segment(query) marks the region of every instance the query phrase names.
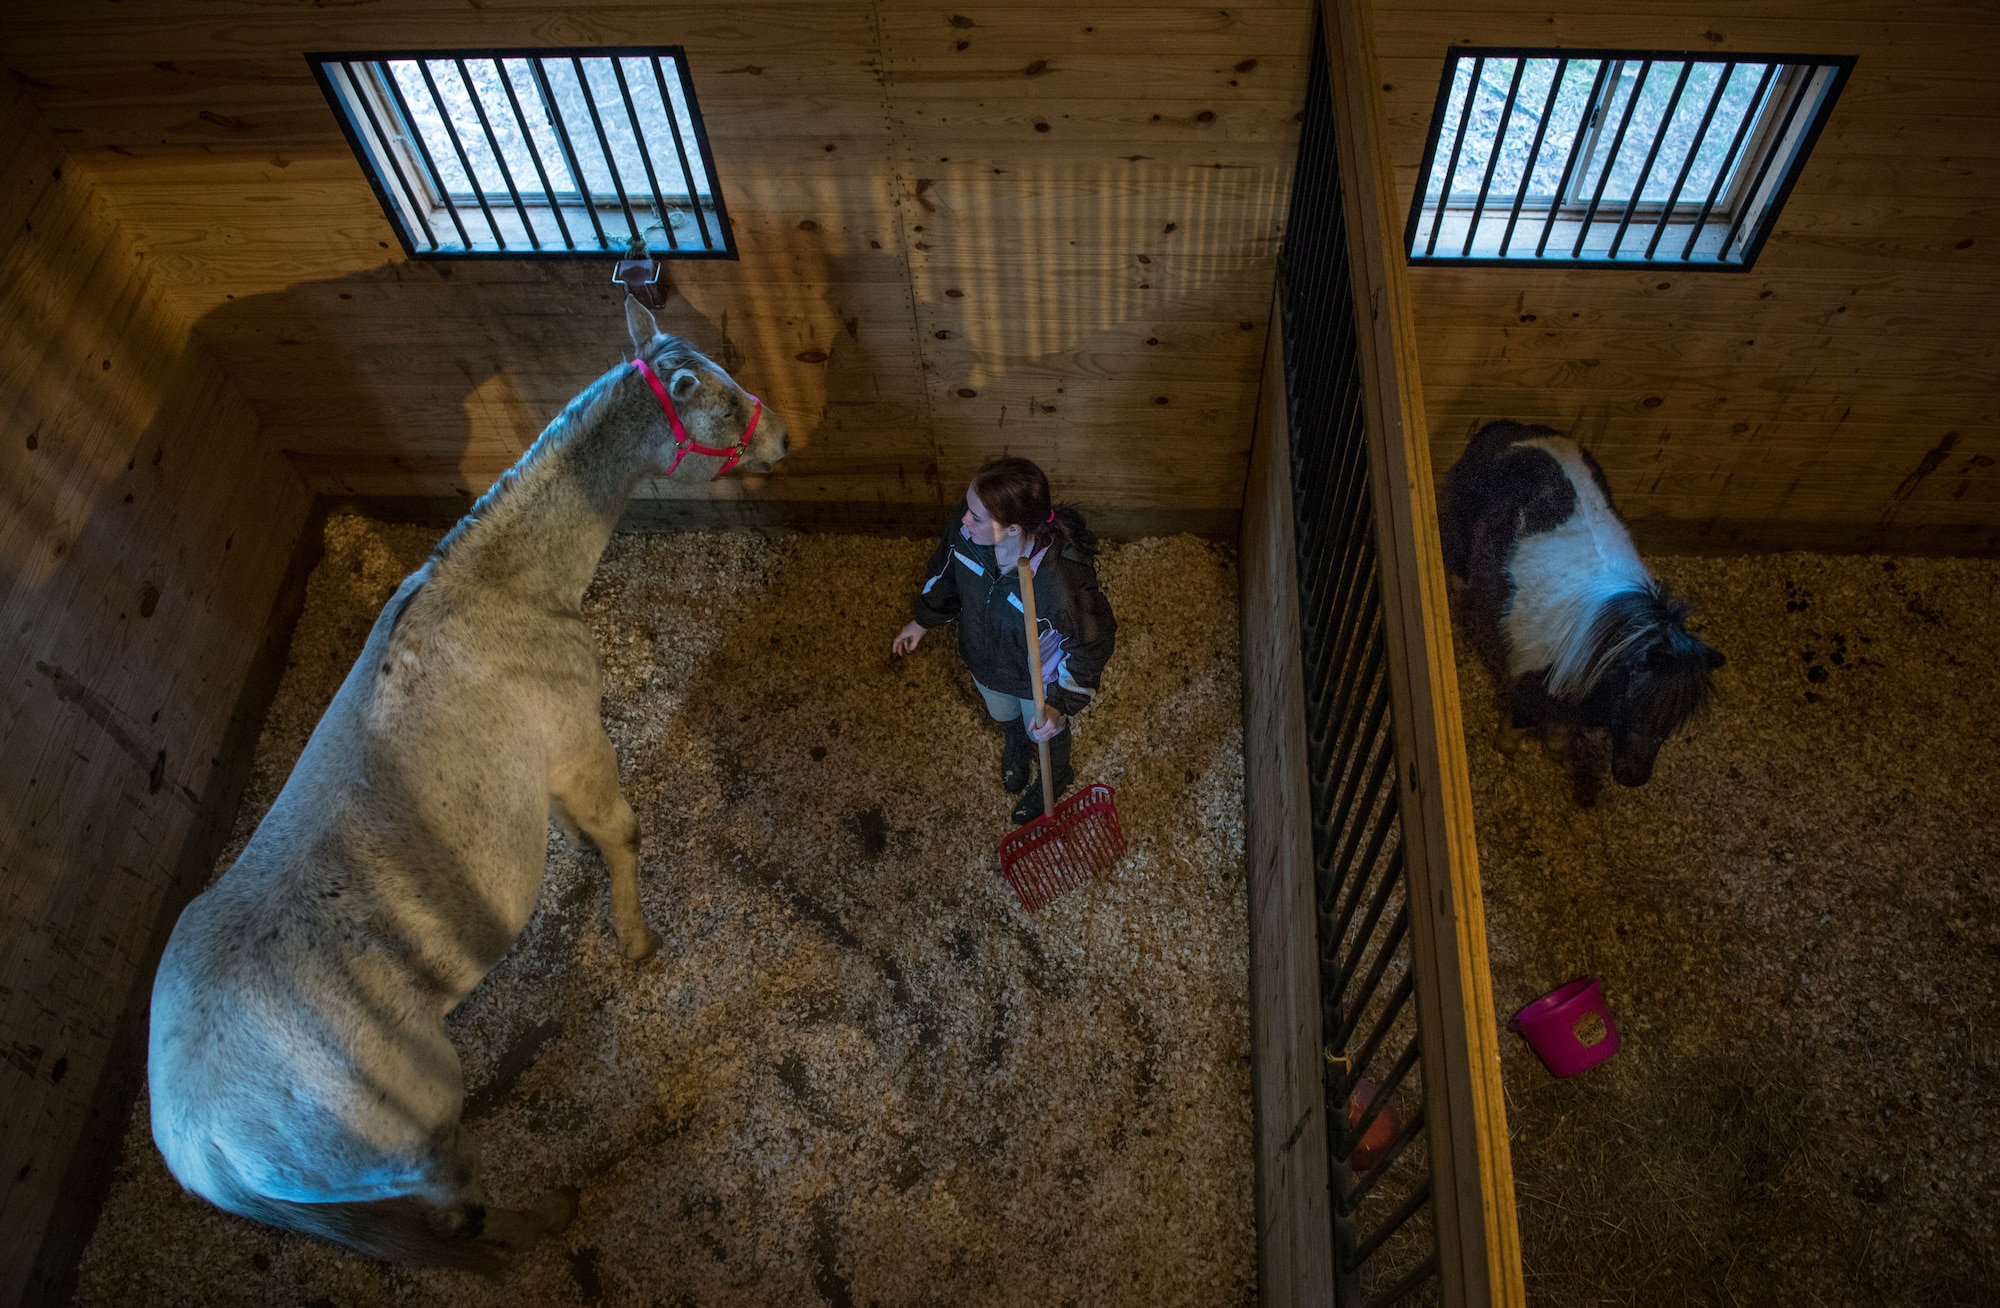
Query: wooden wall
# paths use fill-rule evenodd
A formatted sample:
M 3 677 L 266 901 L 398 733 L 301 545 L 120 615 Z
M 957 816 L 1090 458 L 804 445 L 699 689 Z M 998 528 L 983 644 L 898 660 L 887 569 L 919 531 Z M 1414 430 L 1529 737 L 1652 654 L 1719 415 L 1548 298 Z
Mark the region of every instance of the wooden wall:
M 1310 31 L 1310 3 L 1264 0 L 1245 6 L 792 0 L 684 4 L 413 0 L 321 8 L 197 0 L 135 8 L 112 0 L 18 7 L 0 20 L 0 53 L 25 79 L 78 166 L 86 167 L 259 418 L 315 491 L 373 496 L 478 492 L 582 384 L 618 361 L 625 335 L 603 265 L 408 263 L 302 58 L 305 50 L 674 42 L 686 47 L 742 260 L 668 265 L 682 292 L 668 323 L 718 355 L 792 423 L 795 453 L 772 476 L 721 481 L 701 495 L 847 503 L 951 503 L 981 460 L 1004 449 L 1044 461 L 1063 495 L 1090 504 L 1233 513 L 1239 505 Z
M 149 950 L 189 836 L 211 818 L 218 748 L 309 502 L 302 480 L 261 438 L 255 417 L 201 349 L 101 196 L 79 180 L 15 82 L 0 82 L 0 599 L 0 1058 L 0 1303 L 20 1298 L 135 988 L 150 984 Z
M 1992 6 L 1941 0 L 1764 0 L 1722 7 L 1679 0 L 1568 0 L 1561 4 L 1378 0 L 1374 23 L 1402 215 L 1407 215 L 1447 47 L 1451 43 L 1859 55 L 1859 63 L 1756 268 L 1749 273 L 1410 268 L 1435 464 L 1441 474 L 1479 424 L 1499 417 L 1544 422 L 1575 434 L 1603 461 L 1624 511 L 1661 545 L 2000 548 L 2000 317 L 1991 308 L 2000 283 L 2000 24 Z
M 1240 550 L 1247 865 L 1250 911 L 1250 975 L 1259 1299 L 1268 1308 L 1319 1305 L 1332 1301 L 1334 1270 L 1323 1043 L 1307 741 L 1291 478 L 1290 437 L 1281 333 L 1274 313 L 1241 521 Z

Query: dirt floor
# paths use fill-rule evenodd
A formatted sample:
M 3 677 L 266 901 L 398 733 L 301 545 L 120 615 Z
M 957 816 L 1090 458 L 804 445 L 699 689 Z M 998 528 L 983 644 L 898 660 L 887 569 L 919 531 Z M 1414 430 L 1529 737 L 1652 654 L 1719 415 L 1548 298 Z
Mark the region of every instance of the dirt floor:
M 584 1187 L 581 1217 L 495 1286 L 464 1274 L 393 1269 L 224 1215 L 178 1189 L 151 1144 L 143 1098 L 135 1112 L 118 1178 L 82 1265 L 78 1304 L 647 1304 L 651 1305 L 1242 1304 L 1255 1299 L 1235 564 L 1230 552 L 1184 536 L 1108 547 L 1099 569 L 1121 625 L 1106 689 L 1076 729 L 1078 775 L 1113 783 L 1132 852 L 1115 871 L 1028 918 L 994 870 L 1011 803 L 997 784 L 999 746 L 945 630 L 903 662 L 888 655 L 930 543 L 881 539 L 735 534 L 618 537 L 585 603 L 606 663 L 605 717 L 643 830 L 644 908 L 667 942 L 658 959 L 634 969 L 616 955 L 601 860 L 553 838 L 545 895 L 519 944 L 451 1018 L 492 1201 L 517 1204 L 558 1183 Z M 232 857 L 272 798 L 395 583 L 423 559 L 438 533 L 336 517 L 262 742 Z
M 1502 1017 L 1565 980 L 1597 974 L 1626 1044 L 1613 1060 L 1570 1081 L 1550 1078 L 1518 1035 L 1500 1036 L 1529 1300 L 1542 1305 L 2000 1304 L 2000 674 L 2000 562 L 1788 556 L 1656 559 L 1657 572 L 1699 601 L 1693 625 L 1727 655 L 1713 712 L 1664 750 L 1650 785 L 1631 791 L 1610 784 L 1595 809 L 1576 808 L 1564 763 L 1530 747 L 1508 762 L 1488 744 L 1496 716 L 1489 678 L 1461 652 L 1460 668 L 1496 994 Z

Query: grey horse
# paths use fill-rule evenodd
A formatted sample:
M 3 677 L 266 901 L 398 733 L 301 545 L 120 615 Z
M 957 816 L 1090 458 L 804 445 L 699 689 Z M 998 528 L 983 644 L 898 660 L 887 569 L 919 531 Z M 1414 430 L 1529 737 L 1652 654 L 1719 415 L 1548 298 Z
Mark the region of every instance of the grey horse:
M 588 386 L 397 590 L 243 855 L 178 919 L 155 979 L 148 1070 L 154 1139 L 180 1184 L 229 1211 L 389 1260 L 495 1271 L 513 1250 L 564 1226 L 575 1211 L 575 1190 L 545 1195 L 524 1211 L 488 1210 L 479 1201 L 473 1144 L 460 1122 L 465 1083 L 443 1019 L 505 954 L 530 917 L 543 883 L 548 817 L 597 844 L 609 868 L 613 925 L 625 957 L 642 960 L 660 945 L 639 910 L 637 819 L 619 791 L 615 755 L 600 720 L 601 666 L 580 603 L 624 504 L 642 477 L 706 480 L 731 463 L 766 471 L 787 453 L 787 430 L 717 366 L 627 301 L 636 358 Z

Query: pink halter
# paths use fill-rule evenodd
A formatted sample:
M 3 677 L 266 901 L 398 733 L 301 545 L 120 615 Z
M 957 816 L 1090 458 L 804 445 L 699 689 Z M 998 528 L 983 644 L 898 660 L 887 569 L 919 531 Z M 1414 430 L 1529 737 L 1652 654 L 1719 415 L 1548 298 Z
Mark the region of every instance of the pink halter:
M 636 357 L 629 365 L 639 370 L 656 396 L 669 421 L 675 439 L 676 456 L 663 475 L 671 476 L 688 452 L 725 458 L 724 462 L 715 475 L 719 477 L 732 469 L 739 461 L 751 442 L 761 416 L 761 401 L 753 396 L 753 414 L 737 445 L 731 448 L 718 448 L 701 445 L 693 442 L 679 417 L 668 391 L 645 360 Z

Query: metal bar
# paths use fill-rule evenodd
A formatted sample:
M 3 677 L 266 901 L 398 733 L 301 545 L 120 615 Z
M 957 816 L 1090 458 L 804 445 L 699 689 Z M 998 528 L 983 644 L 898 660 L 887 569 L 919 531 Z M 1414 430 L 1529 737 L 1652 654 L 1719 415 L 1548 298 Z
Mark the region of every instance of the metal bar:
M 1364 1308 L 1386 1308 L 1405 1298 L 1426 1281 L 1438 1273 L 1438 1256 L 1434 1248 L 1431 1253 L 1395 1284 L 1380 1295 L 1368 1301 Z
M 1382 765 L 1382 754 L 1393 747 L 1393 733 L 1381 728 L 1382 715 L 1376 707 L 1379 692 L 1371 690 L 1369 715 L 1360 734 L 1347 734 L 1349 742 L 1365 741 L 1366 745 L 1349 745 L 1337 757 L 1354 760 L 1351 766 L 1329 771 L 1322 786 L 1314 786 L 1313 831 L 1327 843 L 1320 851 L 1319 869 L 1334 890 L 1345 893 L 1345 871 L 1365 823 L 1356 821 L 1372 810 L 1381 799 L 1384 782 L 1391 772 Z
M 353 97 L 360 107 L 393 172 L 398 186 L 433 250 L 442 248 L 428 222 L 425 211 L 428 206 L 419 200 L 415 186 L 405 172 L 391 136 L 380 123 L 351 61 L 343 61 L 341 65 L 353 90 Z M 389 79 L 385 65 L 380 65 L 380 75 L 385 82 Z M 365 65 L 373 72 L 378 65 Z
M 1358 842 L 1359 826 L 1350 827 L 1351 805 L 1362 795 L 1366 795 L 1370 807 L 1379 799 L 1384 782 L 1389 774 L 1393 752 L 1392 734 L 1378 729 L 1386 710 L 1388 695 L 1381 695 L 1371 711 L 1367 733 L 1373 738 L 1376 759 L 1365 788 L 1357 792 L 1351 784 L 1364 774 L 1358 767 L 1348 773 L 1348 782 L 1343 785 L 1342 797 L 1332 811 L 1326 824 L 1315 823 L 1315 832 L 1325 831 L 1328 841 L 1347 831 L 1355 832 L 1355 839 L 1342 842 L 1351 846 Z M 1332 859 L 1323 870 L 1333 881 L 1333 889 L 1337 895 L 1347 893 L 1343 878 L 1334 876 Z M 1341 857 L 1340 862 L 1344 865 L 1348 860 Z M 1352 914 L 1342 914 L 1343 920 Z
M 704 168 L 704 176 L 710 187 L 710 195 L 717 217 L 717 230 L 723 241 L 724 249 L 733 254 L 733 241 L 731 237 L 724 193 L 719 177 L 715 173 L 714 154 L 710 147 L 692 84 L 691 75 L 684 58 L 676 59 L 676 70 L 683 90 L 684 100 L 690 109 L 691 126 L 694 131 L 698 153 Z M 696 196 L 696 209 L 699 222 L 702 206 Z M 706 226 L 703 222 L 702 229 L 706 234 Z
M 1425 257 L 1430 257 L 1434 252 L 1443 214 L 1450 204 L 1452 191 L 1452 182 L 1465 139 L 1465 135 L 1473 105 L 1481 88 L 1485 58 L 1481 56 L 1476 58 L 1436 209 L 1433 213 L 1431 228 L 1424 252 Z
M 1382 769 L 1382 761 L 1396 751 L 1396 733 L 1383 727 L 1374 740 L 1378 765 L 1368 780 L 1368 788 L 1350 796 L 1350 804 L 1358 804 L 1358 808 L 1347 808 L 1335 829 L 1347 833 L 1338 861 L 1327 869 L 1336 886 L 1347 886 L 1349 873 L 1361 867 L 1363 872 L 1350 895 L 1350 907 L 1340 915 L 1340 933 L 1336 938 L 1345 941 L 1349 922 L 1353 919 L 1352 896 L 1368 883 L 1368 870 L 1374 868 L 1396 820 L 1396 787 L 1392 781 L 1394 765 Z M 1364 831 L 1368 836 L 1368 854 L 1357 860 L 1353 857 L 1360 848 Z M 1377 806 L 1383 806 L 1373 823 L 1368 818 Z M 1388 686 L 1381 686 L 1382 701 L 1388 700 Z M 1360 776 L 1360 768 L 1354 768 L 1351 776 Z
M 481 97 L 471 81 L 465 60 L 461 57 L 454 61 L 501 174 L 533 248 L 538 251 L 543 247 L 516 186 L 486 112 Z M 491 61 L 494 65 L 496 75 L 504 84 L 505 74 L 496 59 Z
M 1312 607 L 1302 615 L 1305 635 L 1317 650 L 1328 637 L 1329 622 L 1355 610 L 1353 599 L 1360 570 L 1371 565 L 1372 525 L 1364 506 L 1367 482 L 1366 460 L 1356 457 L 1315 517 L 1303 525 L 1315 542 L 1314 568 L 1322 574 L 1319 585 L 1301 595 Z M 1342 394 L 1343 402 L 1357 409 L 1361 404 L 1358 386 Z
M 416 146 L 439 197 L 451 217 L 463 245 L 467 250 L 471 250 L 471 241 L 455 205 L 437 170 L 436 164 L 425 143 L 396 79 L 384 61 L 381 65 L 384 83 L 404 120 L 409 138 Z M 422 68 L 420 59 L 417 67 Z
M 655 204 L 655 209 L 671 250 L 678 251 L 679 247 L 674 233 L 664 197 L 661 192 L 633 98 L 622 68 L 622 57 L 612 56 L 610 61 Z
M 1637 209 L 1673 119 L 1677 113 L 1688 81 L 1694 66 L 1693 61 L 1684 61 L 1672 95 L 1658 127 L 1633 191 L 1607 253 L 1608 257 L 1616 259 L 1618 249 Z M 1640 88 L 1635 88 L 1635 100 Z
M 419 59 L 414 61 L 439 111 L 440 120 L 466 176 L 474 198 L 484 215 L 498 247 L 504 250 L 507 244 L 485 199 L 483 187 L 473 169 L 456 126 L 446 109 L 426 60 Z M 469 96 L 472 88 L 466 87 Z
M 1321 584 L 1302 596 L 1313 608 L 1303 615 L 1304 634 L 1317 650 L 1329 634 L 1328 622 L 1354 611 L 1353 599 L 1360 571 L 1371 563 L 1372 530 L 1369 517 L 1361 508 L 1367 482 L 1365 461 L 1355 460 L 1363 466 L 1353 470 L 1328 498 L 1317 519 L 1305 525 L 1318 538 L 1315 563 L 1322 573 Z
M 1357 1122 L 1341 1133 L 1344 1157 L 1364 1138 L 1376 1119 L 1386 1109 L 1408 1074 L 1417 1064 L 1420 1057 L 1420 1041 L 1414 1038 L 1379 1086 L 1374 1097 Z
M 547 174 L 538 144 L 535 140 L 526 115 L 523 111 L 504 60 L 496 59 L 495 63 L 511 109 L 519 126 L 549 207 L 557 222 L 566 248 L 573 250 L 577 248 L 574 238 L 568 228 L 553 186 Z M 545 106 L 550 116 L 555 117 L 553 103 Z M 523 61 L 533 68 L 533 59 Z
M 695 214 L 704 249 L 713 248 L 700 197 L 682 138 L 679 123 L 672 104 L 658 56 L 654 56 L 651 61 L 656 82 L 686 187 L 690 205 Z
M 1489 197 L 1492 178 L 1497 166 L 1514 110 L 1519 87 L 1528 62 L 1525 58 L 1516 58 L 1516 65 L 1490 151 L 1488 163 L 1460 256 L 1468 257 Z
M 1379 885 L 1370 902 L 1368 911 L 1354 934 L 1355 943 L 1348 952 L 1336 975 L 1334 987 L 1335 994 L 1344 995 L 1349 981 L 1358 967 L 1390 898 L 1400 887 L 1401 858 L 1399 844 L 1379 878 Z M 1386 842 L 1386 834 L 1392 823 L 1383 821 L 1370 841 L 1370 857 L 1358 865 L 1361 871 L 1356 880 L 1357 887 L 1366 885 L 1371 871 L 1380 860 L 1381 848 Z M 1345 923 L 1336 941 L 1346 940 Z
M 1367 1238 L 1358 1244 L 1354 1253 L 1345 1260 L 1350 1269 L 1358 1269 L 1377 1249 L 1397 1232 L 1431 1198 L 1432 1176 L 1427 1172 L 1411 1193 L 1392 1215 Z
M 1376 959 L 1361 987 L 1354 995 L 1343 1000 L 1344 1006 L 1354 1016 L 1338 1038 L 1328 1043 L 1343 1049 L 1373 997 L 1409 927 L 1409 907 L 1406 899 L 1387 932 L 1377 943 Z M 1367 944 L 1366 938 L 1357 942 L 1350 968 L 1358 964 Z M 1344 995 L 1346 976 L 1337 984 Z
M 1549 122 L 1570 62 L 1566 57 L 1559 60 L 1551 84 L 1549 95 L 1542 111 L 1518 192 L 1499 246 L 1498 256 L 1505 256 L 1529 190 L 1540 155 Z
M 1350 737 L 1361 701 L 1357 692 L 1364 687 L 1372 687 L 1385 656 L 1381 641 L 1364 638 L 1374 634 L 1379 615 L 1371 608 L 1348 625 L 1350 636 L 1342 653 L 1342 684 L 1323 725 L 1325 731 L 1312 731 L 1309 744 L 1316 773 L 1329 767 L 1334 756 L 1329 748 L 1336 739 Z M 1371 569 L 1368 577 L 1371 590 L 1376 584 L 1377 574 Z M 1362 616 L 1372 620 L 1364 622 Z
M 1352 1057 L 1352 1077 L 1358 1081 L 1371 1063 L 1375 1053 L 1386 1036 L 1394 1027 L 1414 993 L 1414 972 L 1406 971 L 1385 1005 L 1383 1013 L 1374 1026 L 1360 1053 Z M 1413 1036 L 1412 1048 L 1417 1044 Z
M 1442 78 L 1437 99 L 1434 105 L 1418 175 L 1424 189 L 1415 197 L 1403 235 L 1403 247 L 1406 257 L 1415 257 L 1417 236 L 1426 204 L 1428 181 L 1434 169 L 1437 148 L 1459 60 L 1455 48 L 1448 50 L 1448 74 Z M 1316 66 L 1311 75 L 1308 96 L 1324 95 L 1327 89 L 1320 81 L 1319 71 Z M 1305 156 L 1305 134 L 1302 130 L 1301 157 Z M 1324 151 L 1315 136 L 1314 145 Z
M 1700 214 L 1689 235 L 1680 256 L 1681 261 L 1687 262 L 1722 190 L 1734 167 L 1744 141 L 1750 129 L 1761 116 L 1761 106 L 1769 84 L 1781 66 L 1773 61 L 1767 64 L 1732 141 L 1730 148 L 1719 167 Z
M 1756 196 L 1774 164 L 1793 121 L 1809 94 L 1814 80 L 1812 70 L 1800 73 L 1797 92 L 1791 97 L 1783 118 L 1771 138 L 1770 148 L 1766 150 L 1755 177 L 1742 193 L 1741 201 L 1735 206 L 1736 214 L 1717 251 L 1717 262 L 1724 261 L 1739 232 L 1752 210 Z
M 570 60 L 583 94 L 583 98 L 610 176 L 616 189 L 620 205 L 628 223 L 628 240 L 633 237 L 643 237 L 630 206 L 626 185 L 613 156 L 603 124 L 595 103 L 595 93 L 584 72 L 579 57 L 572 55 Z
M 1611 177 L 1654 61 L 1647 59 L 1642 62 L 1610 149 L 1606 155 L 1599 179 L 1583 219 L 1571 253 L 1572 258 L 1579 257 Z
M 1646 249 L 1644 258 L 1651 260 L 1670 222 L 1683 190 L 1705 142 L 1708 131 L 1738 62 L 1730 59 L 1725 66 L 1710 97 L 1703 116 L 1694 133 L 1687 156 L 1676 178 L 1675 184 L 1663 207 L 1660 221 Z
M 1384 1177 L 1390 1173 L 1401 1156 L 1422 1132 L 1425 1124 L 1425 1106 L 1420 1102 L 1410 1116 L 1404 1120 L 1397 1134 L 1377 1162 L 1340 1201 L 1339 1210 L 1343 1216 L 1355 1212 Z
M 1344 629 L 1364 614 L 1367 606 L 1363 597 L 1368 576 L 1376 569 L 1369 516 L 1362 509 L 1362 490 L 1352 487 L 1343 492 L 1343 501 L 1328 513 L 1338 521 L 1327 525 L 1315 565 L 1324 572 L 1324 587 L 1317 594 L 1302 593 L 1301 600 L 1313 607 L 1302 615 L 1302 636 L 1308 644 L 1308 661 L 1319 666 L 1330 653 L 1340 650 L 1349 638 Z M 1308 694 L 1315 707 L 1324 695 L 1321 683 L 1308 681 Z
M 1572 139 L 1571 147 L 1552 199 L 1535 252 L 1536 259 L 1542 258 L 1558 217 L 1562 210 L 1574 170 L 1585 152 L 1577 148 L 1577 143 Z M 1591 113 L 1612 63 L 1610 59 L 1599 59 L 1597 72 L 1585 102 L 1584 111 L 1586 115 Z
M 559 108 L 541 58 L 533 58 L 529 61 L 540 90 L 549 108 L 566 165 L 577 188 L 579 201 L 591 223 L 601 249 L 609 248 L 610 244 L 600 220 L 571 138 L 567 130 L 566 120 Z M 588 103 L 591 90 L 584 84 L 579 90 Z

